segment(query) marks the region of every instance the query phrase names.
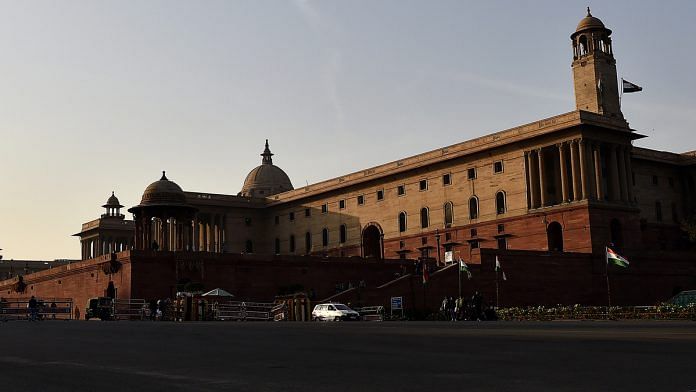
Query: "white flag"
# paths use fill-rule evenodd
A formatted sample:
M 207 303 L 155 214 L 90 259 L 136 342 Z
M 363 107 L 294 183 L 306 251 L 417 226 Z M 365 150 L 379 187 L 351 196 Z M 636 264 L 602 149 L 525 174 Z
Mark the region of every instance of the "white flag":
M 496 260 L 495 269 L 496 272 L 500 271 L 502 274 L 502 278 L 505 282 L 507 279 L 505 273 L 502 268 L 502 267 L 498 258 L 498 256 L 496 256 Z
M 460 272 L 464 272 L 467 274 L 467 278 L 470 279 L 471 279 L 472 275 L 465 262 L 460 257 L 459 260 L 459 264 Z

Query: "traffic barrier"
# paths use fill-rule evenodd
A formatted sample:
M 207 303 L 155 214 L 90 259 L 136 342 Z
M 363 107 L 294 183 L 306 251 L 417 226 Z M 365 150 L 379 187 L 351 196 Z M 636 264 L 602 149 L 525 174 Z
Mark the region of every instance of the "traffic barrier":
M 384 321 L 384 306 L 369 306 L 355 309 L 361 316 L 362 320 L 367 321 Z
M 73 311 L 73 302 L 72 298 L 36 298 L 37 302 L 37 318 L 40 320 L 68 320 L 72 319 Z M 0 301 L 0 320 L 6 321 L 11 320 L 22 320 L 30 318 L 29 305 L 30 298 L 2 298 Z
M 115 299 L 113 303 L 113 318 L 116 320 L 145 320 L 149 315 L 149 309 L 145 300 L 143 299 Z

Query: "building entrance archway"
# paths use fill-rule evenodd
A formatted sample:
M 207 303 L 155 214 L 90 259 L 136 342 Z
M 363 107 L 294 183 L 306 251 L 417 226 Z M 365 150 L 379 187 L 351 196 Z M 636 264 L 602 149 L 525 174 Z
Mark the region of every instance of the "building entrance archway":
M 367 258 L 369 257 L 382 259 L 382 231 L 378 224 L 374 224 L 369 224 L 363 229 L 362 236 L 362 247 L 363 257 Z
M 554 221 L 549 224 L 547 228 L 548 251 L 563 252 L 564 248 L 563 239 L 562 227 L 560 223 Z

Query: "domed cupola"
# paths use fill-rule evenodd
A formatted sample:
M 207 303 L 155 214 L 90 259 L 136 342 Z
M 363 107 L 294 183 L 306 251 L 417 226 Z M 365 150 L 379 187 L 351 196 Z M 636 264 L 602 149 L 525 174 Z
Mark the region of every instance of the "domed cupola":
M 185 194 L 181 187 L 174 182 L 169 180 L 166 176 L 165 170 L 164 172 L 163 170 L 161 179 L 152 183 L 145 189 L 141 199 L 141 206 L 160 205 L 173 205 L 186 204 L 186 199 Z
M 112 191 L 112 195 L 108 199 L 105 205 L 101 206 L 106 210 L 105 214 L 102 214 L 102 218 L 115 218 L 124 219 L 124 215 L 120 213 L 120 209 L 125 206 L 120 204 L 119 199 L 115 196 L 115 192 Z
M 294 189 L 292 184 L 288 176 L 282 169 L 277 166 L 273 165 L 272 159 L 273 153 L 271 153 L 267 138 L 265 148 L 262 154 L 262 164 L 253 169 L 247 176 L 245 180 L 240 195 L 248 197 L 266 197 Z

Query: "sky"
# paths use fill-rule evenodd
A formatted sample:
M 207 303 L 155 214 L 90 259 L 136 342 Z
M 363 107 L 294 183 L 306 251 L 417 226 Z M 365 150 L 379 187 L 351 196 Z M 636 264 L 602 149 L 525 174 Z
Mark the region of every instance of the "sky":
M 35 259 L 80 258 L 78 233 L 82 223 L 99 217 L 112 190 L 127 208 L 138 204 L 145 186 L 160 178 L 162 170 L 185 190 L 237 195 L 248 172 L 260 163 L 264 140 L 268 137 L 275 161 L 298 187 L 574 110 L 570 36 L 588 6 L 611 29 L 619 76 L 645 87 L 642 92 L 623 96 L 623 111 L 632 128 L 648 136 L 636 145 L 675 152 L 696 150 L 696 79 L 693 72 L 696 1 L 452 1 L 374 0 L 124 1 L 0 1 L 0 249 L 5 259 Z

